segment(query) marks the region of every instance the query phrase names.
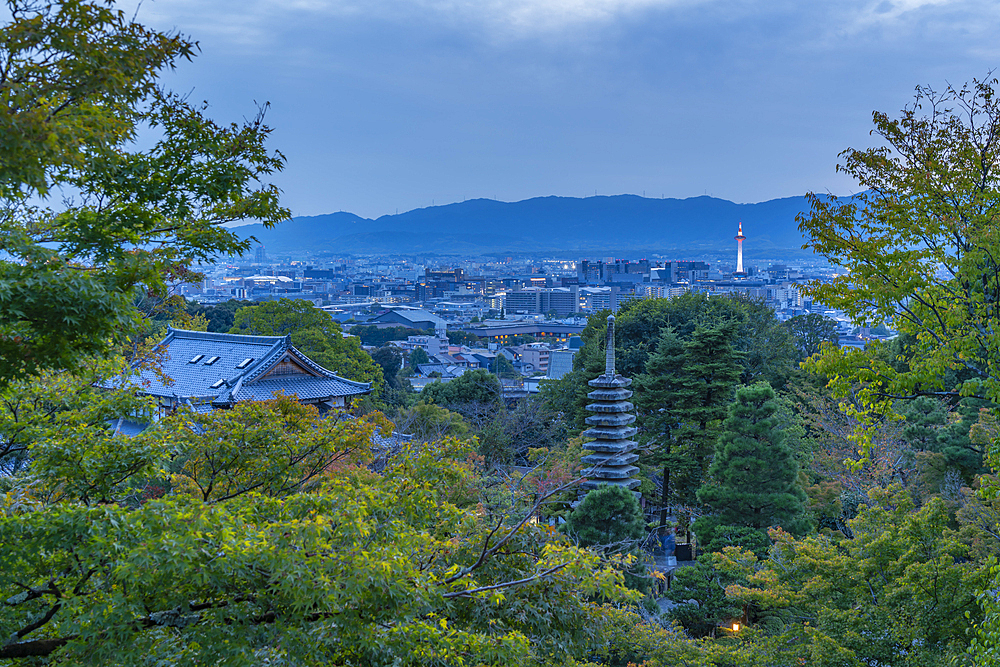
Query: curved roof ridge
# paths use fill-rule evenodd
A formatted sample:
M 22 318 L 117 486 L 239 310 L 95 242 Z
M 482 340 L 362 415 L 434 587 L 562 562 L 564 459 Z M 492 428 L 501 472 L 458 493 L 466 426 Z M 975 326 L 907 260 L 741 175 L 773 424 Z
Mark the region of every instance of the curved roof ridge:
M 169 327 L 169 336 L 192 339 L 198 339 L 219 342 L 235 342 L 253 344 L 262 344 L 273 345 L 278 342 L 283 342 L 287 340 L 288 336 L 266 336 L 243 334 L 236 334 L 213 332 L 207 332 L 179 329 Z
M 266 353 L 256 360 L 248 367 L 241 372 L 241 376 L 248 382 L 253 382 L 273 367 L 284 353 L 291 348 L 288 340 L 284 337 L 280 337 L 276 344 L 271 347 Z
M 303 353 L 293 346 L 288 349 L 306 363 L 328 377 L 335 378 L 344 382 L 368 389 L 372 388 L 372 383 L 368 382 L 361 382 L 348 379 L 338 375 L 327 369 L 309 358 Z
M 178 330 L 173 328 L 168 325 L 168 330 L 167 334 L 164 339 L 156 344 L 155 348 L 168 348 L 170 343 L 175 337 L 176 332 L 183 330 Z
M 373 383 L 360 382 L 348 379 L 338 375 L 327 369 L 309 358 L 303 353 L 293 346 L 291 346 L 288 351 L 294 353 L 295 357 L 304 363 L 327 377 L 334 378 L 341 381 L 367 389 L 371 389 Z
M 291 336 L 258 336 L 252 335 L 194 331 L 168 327 L 168 334 L 163 343 L 176 338 L 224 343 L 240 343 L 267 346 L 267 350 L 254 360 L 249 367 L 232 376 L 222 378 L 230 390 L 234 382 L 239 381 L 244 384 L 256 381 L 286 352 L 291 352 L 299 362 L 325 377 L 335 379 L 364 390 L 369 390 L 373 387 L 371 382 L 359 382 L 342 377 L 318 364 L 291 344 Z M 232 394 L 228 388 L 224 394 Z
M 228 403 L 237 400 L 236 395 L 242 387 L 245 375 L 239 375 L 234 383 L 226 382 L 225 385 L 226 389 L 220 394 L 212 399 L 212 403 Z

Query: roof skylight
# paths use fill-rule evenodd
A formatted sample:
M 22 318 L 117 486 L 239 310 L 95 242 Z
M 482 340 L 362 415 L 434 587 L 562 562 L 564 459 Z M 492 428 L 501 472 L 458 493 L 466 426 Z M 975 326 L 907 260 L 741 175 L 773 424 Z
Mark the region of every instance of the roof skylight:
M 206 360 L 204 365 L 212 365 L 218 361 L 222 357 L 218 356 L 212 356 L 207 361 Z
M 251 364 L 254 360 L 254 358 L 247 358 L 242 361 L 236 366 L 237 369 L 241 369 L 245 368 Z
M 221 379 L 221 378 L 211 385 L 209 386 L 214 389 L 221 387 L 224 383 L 224 379 Z
M 192 364 L 196 363 L 202 359 L 205 355 L 203 354 L 199 354 L 190 359 L 188 363 Z

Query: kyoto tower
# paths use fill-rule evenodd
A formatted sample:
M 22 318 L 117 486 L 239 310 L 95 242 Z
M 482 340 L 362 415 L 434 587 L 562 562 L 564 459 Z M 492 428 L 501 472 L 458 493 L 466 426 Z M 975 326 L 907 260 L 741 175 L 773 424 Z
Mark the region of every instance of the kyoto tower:
M 742 231 L 742 222 L 739 223 L 738 233 L 735 239 L 738 243 L 738 249 L 736 273 L 740 274 L 744 273 L 743 262 L 742 244 L 745 237 Z

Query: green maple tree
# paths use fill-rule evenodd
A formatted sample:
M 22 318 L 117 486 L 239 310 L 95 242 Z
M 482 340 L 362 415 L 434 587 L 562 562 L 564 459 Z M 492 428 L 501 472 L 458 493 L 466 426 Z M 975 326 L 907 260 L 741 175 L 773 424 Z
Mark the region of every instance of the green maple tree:
M 344 337 L 341 325 L 326 312 L 314 306 L 312 302 L 300 299 L 283 299 L 243 307 L 237 310 L 229 333 L 268 336 L 290 336 L 292 344 L 310 359 L 331 371 L 349 379 L 361 382 L 372 382 L 376 395 L 381 394 L 385 384 L 382 368 L 362 349 L 360 340 L 353 336 Z
M 199 279 L 189 266 L 220 254 L 241 254 L 250 244 L 222 225 L 231 221 L 257 219 L 269 227 L 289 215 L 278 203 L 278 190 L 265 180 L 284 165 L 283 156 L 264 147 L 270 131 L 260 114 L 244 124 L 221 125 L 205 117 L 206 106 L 193 104 L 159 87 L 159 73 L 193 57 L 198 45 L 181 35 L 155 32 L 133 21 L 108 0 L 8 1 L 9 18 L 0 28 L 0 210 L 0 372 L 0 384 L 47 369 L 73 368 L 86 355 L 106 353 L 116 335 L 127 332 L 137 316 L 133 301 L 142 294 L 165 295 L 170 281 Z M 132 142 L 141 129 L 152 139 L 152 148 L 137 151 Z M 61 190 L 75 193 L 72 199 L 59 197 Z
M 34 433 L 31 462 L 4 481 L 0 498 L 0 613 L 0 660 L 28 658 L 35 664 L 132 664 L 153 659 L 176 665 L 257 664 L 263 658 L 305 664 L 543 664 L 586 656 L 601 625 L 589 596 L 635 598 L 621 586 L 623 565 L 579 548 L 551 528 L 529 522 L 541 503 L 513 495 L 503 509 L 481 501 L 485 488 L 467 460 L 469 446 L 452 439 L 416 445 L 390 460 L 382 475 L 368 471 L 373 433 L 391 427 L 377 412 L 355 420 L 321 419 L 316 409 L 283 397 L 206 414 L 182 413 L 161 420 L 123 446 L 121 439 L 99 438 L 66 420 L 76 410 L 66 410 L 60 427 Z
M 810 292 L 818 301 L 841 310 L 860 323 L 889 324 L 900 333 L 900 348 L 887 355 L 880 344 L 861 349 L 825 348 L 822 354 L 806 362 L 809 368 L 828 377 L 838 397 L 852 395 L 853 401 L 844 403 L 860 421 L 861 460 L 866 459 L 868 428 L 883 415 L 892 414 L 896 399 L 931 395 L 954 400 L 967 396 L 996 402 L 1000 397 L 1000 338 L 993 332 L 1000 304 L 1000 225 L 996 212 L 1000 197 L 1000 104 L 995 93 L 996 79 L 938 92 L 926 87 L 918 88 L 915 102 L 895 117 L 875 111 L 873 132 L 885 142 L 880 147 L 844 150 L 838 170 L 856 179 L 862 191 L 849 199 L 810 195 L 812 210 L 798 219 L 808 241 L 805 245 L 847 271 L 827 283 L 811 285 Z
M 969 559 L 970 549 L 950 527 L 950 515 L 941 499 L 933 499 L 917 510 L 908 493 L 897 486 L 873 489 L 856 517 L 849 521 L 853 538 L 837 540 L 821 534 L 797 538 L 779 529 L 770 531 L 775 543 L 767 558 L 761 559 L 744 548 L 730 547 L 713 556 L 713 564 L 733 581 L 725 588 L 728 598 L 752 611 L 751 622 L 768 622 L 771 634 L 793 654 L 802 632 L 807 628 L 820 634 L 839 657 L 828 664 L 941 665 L 955 664 L 968 657 L 967 650 L 970 633 L 983 616 L 976 606 L 976 592 L 988 579 L 988 567 Z M 771 660 L 781 660 L 781 652 Z

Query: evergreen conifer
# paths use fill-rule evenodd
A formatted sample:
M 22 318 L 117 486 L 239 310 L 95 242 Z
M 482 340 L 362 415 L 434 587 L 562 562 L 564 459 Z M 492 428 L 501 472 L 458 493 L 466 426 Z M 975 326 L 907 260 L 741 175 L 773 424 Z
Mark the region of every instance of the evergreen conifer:
M 775 416 L 777 405 L 773 389 L 765 382 L 740 388 L 724 422 L 715 457 L 709 471 L 710 481 L 698 491 L 697 498 L 718 513 L 714 520 L 702 521 L 702 528 L 695 526 L 702 540 L 711 539 L 710 525 L 724 524 L 764 529 L 777 525 L 797 534 L 809 527 L 804 515 L 805 494 L 798 483 L 798 466 Z
M 669 328 L 663 330 L 654 353 L 646 361 L 646 372 L 636 379 L 639 420 L 653 452 L 644 463 L 662 467 L 665 493 L 661 500 L 664 510 L 661 522 L 665 519 L 665 508 L 671 498 L 685 504 L 694 504 L 696 491 L 701 485 L 714 449 L 719 424 L 725 416 L 734 386 L 739 379 L 741 354 L 735 351 L 729 341 L 733 335 L 733 324 L 724 324 L 711 328 L 696 327 L 689 340 L 683 341 Z
M 582 502 L 574 509 L 565 526 L 566 532 L 576 538 L 581 546 L 609 545 L 624 542 L 635 542 L 643 537 L 645 528 L 642 510 L 634 493 L 626 488 L 613 485 L 601 485 L 587 493 Z
M 684 482 L 690 479 L 700 479 L 695 461 L 684 448 L 677 446 L 677 436 L 684 420 L 686 403 L 684 394 L 687 377 L 685 372 L 686 352 L 684 343 L 671 327 L 662 330 L 654 353 L 649 356 L 645 366 L 646 372 L 635 379 L 635 400 L 646 446 L 651 450 L 641 464 L 662 469 L 660 493 L 660 534 L 665 534 L 669 503 L 676 494 L 676 486 L 690 486 Z
M 624 487 L 608 484 L 603 484 L 589 491 L 571 514 L 563 527 L 566 533 L 577 539 L 581 547 L 608 547 L 612 550 L 629 553 L 637 557 L 630 568 L 625 571 L 625 585 L 631 588 L 648 593 L 650 581 L 646 571 L 647 564 L 639 542 L 644 538 L 646 526 L 642 509 L 634 492 Z

